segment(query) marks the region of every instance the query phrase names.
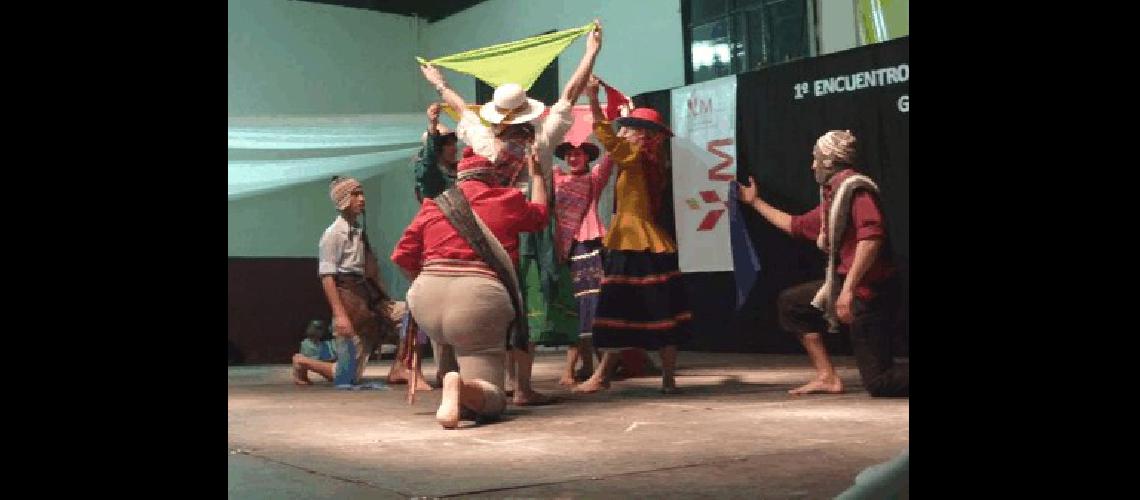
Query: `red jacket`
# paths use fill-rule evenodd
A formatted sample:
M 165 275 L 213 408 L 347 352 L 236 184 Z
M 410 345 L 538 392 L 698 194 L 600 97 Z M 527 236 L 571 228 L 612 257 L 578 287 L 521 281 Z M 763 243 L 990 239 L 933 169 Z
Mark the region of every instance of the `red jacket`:
M 530 203 L 518 189 L 513 187 L 491 187 L 481 181 L 469 180 L 458 184 L 459 189 L 464 193 L 474 211 L 498 239 L 517 266 L 518 260 L 519 232 L 541 231 L 548 221 L 548 208 L 544 205 Z M 413 273 L 418 273 L 426 260 L 438 259 L 481 260 L 466 241 L 450 223 L 432 199 L 424 199 L 420 210 L 411 222 L 393 250 L 391 260 L 399 266 Z
M 849 222 L 842 236 L 837 273 L 846 276 L 854 260 L 857 243 L 862 240 L 877 239 L 884 240 L 885 246 L 887 233 L 882 213 L 875 195 L 864 190 L 859 190 L 853 195 Z M 864 300 L 872 298 L 874 294 L 870 287 L 890 277 L 893 270 L 886 256 L 888 251 L 885 247 L 880 250 L 876 259 L 864 275 L 861 283 L 853 289 L 855 295 Z M 792 216 L 791 225 L 792 236 L 816 241 L 821 228 L 824 204 L 822 203 L 810 211 L 800 216 Z M 848 169 L 834 175 L 825 189 L 824 196 L 829 199 L 844 179 L 857 172 Z

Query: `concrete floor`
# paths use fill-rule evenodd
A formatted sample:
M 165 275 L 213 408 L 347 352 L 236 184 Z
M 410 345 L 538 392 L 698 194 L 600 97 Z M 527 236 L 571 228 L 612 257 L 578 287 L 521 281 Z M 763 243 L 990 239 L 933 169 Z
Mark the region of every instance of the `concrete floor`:
M 408 498 L 413 497 L 532 498 L 831 498 L 849 487 L 858 471 L 897 456 L 909 443 L 909 399 L 873 399 L 863 392 L 852 358 L 835 357 L 848 394 L 790 397 L 785 392 L 814 375 L 805 356 L 680 352 L 678 383 L 684 394 L 668 396 L 658 393 L 659 377 L 616 381 L 609 391 L 589 396 L 573 396 L 556 383 L 565 355 L 541 352 L 535 362 L 535 387 L 545 393 L 568 396 L 561 405 L 521 408 L 510 406 L 502 422 L 444 431 L 433 420 L 440 392 L 419 393 L 416 405 L 406 405 L 403 385 L 380 391 L 338 391 L 322 381 L 308 387 L 293 386 L 287 365 L 229 367 L 229 497 L 234 498 Z M 365 378 L 382 378 L 391 361 L 371 362 Z M 428 359 L 424 371 L 432 378 L 435 366 Z

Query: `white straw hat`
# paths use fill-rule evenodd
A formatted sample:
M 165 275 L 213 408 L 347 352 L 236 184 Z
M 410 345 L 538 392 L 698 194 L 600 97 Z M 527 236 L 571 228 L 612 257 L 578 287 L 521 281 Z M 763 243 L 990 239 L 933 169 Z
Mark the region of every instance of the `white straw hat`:
M 528 122 L 541 115 L 546 106 L 541 102 L 527 97 L 524 90 L 520 85 L 513 83 L 506 83 L 494 90 L 492 101 L 485 104 L 480 108 L 480 116 L 489 123 L 496 124 L 516 124 Z

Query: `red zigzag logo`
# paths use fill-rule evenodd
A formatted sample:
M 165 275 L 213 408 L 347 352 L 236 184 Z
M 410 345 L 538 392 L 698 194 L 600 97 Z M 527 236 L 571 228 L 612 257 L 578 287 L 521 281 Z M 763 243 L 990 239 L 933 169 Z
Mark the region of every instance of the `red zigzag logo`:
M 709 141 L 706 150 L 722 160 L 708 170 L 708 180 L 719 181 L 730 181 L 734 179 L 733 175 L 721 172 L 733 164 L 733 157 L 724 152 L 720 151 L 717 147 L 732 145 L 734 141 L 730 138 Z M 697 231 L 709 231 L 715 228 L 717 223 L 727 209 L 719 208 L 709 210 L 698 226 Z M 719 204 L 723 205 L 724 201 L 720 199 L 716 191 L 700 191 L 700 195 L 706 204 Z
M 714 229 L 720 218 L 726 210 L 724 207 L 717 209 L 711 209 L 705 216 L 697 228 L 697 231 L 708 231 Z M 699 192 L 704 202 L 709 204 L 716 203 L 724 204 L 715 191 L 701 191 Z

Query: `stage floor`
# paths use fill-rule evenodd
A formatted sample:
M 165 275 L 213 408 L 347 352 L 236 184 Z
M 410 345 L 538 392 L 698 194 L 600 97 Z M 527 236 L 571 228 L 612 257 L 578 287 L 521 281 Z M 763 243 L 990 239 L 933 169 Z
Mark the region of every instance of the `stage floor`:
M 600 394 L 577 396 L 557 384 L 564 353 L 539 353 L 533 372 L 538 391 L 567 397 L 561 404 L 541 407 L 509 407 L 502 422 L 445 431 L 433 419 L 440 392 L 419 392 L 415 406 L 406 405 L 403 385 L 379 391 L 339 391 L 313 374 L 314 386 L 294 386 L 288 365 L 229 367 L 228 392 L 229 498 L 398 498 L 446 496 L 496 498 L 831 498 L 849 487 L 860 470 L 895 457 L 909 444 L 909 399 L 875 399 L 863 392 L 852 357 L 834 357 L 848 392 L 841 395 L 788 396 L 786 392 L 814 375 L 806 356 L 680 352 L 677 382 L 684 394 L 667 396 L 659 394 L 660 377 L 622 380 Z M 391 360 L 370 363 L 365 379 L 383 379 Z M 428 359 L 424 371 L 432 379 L 435 365 Z

